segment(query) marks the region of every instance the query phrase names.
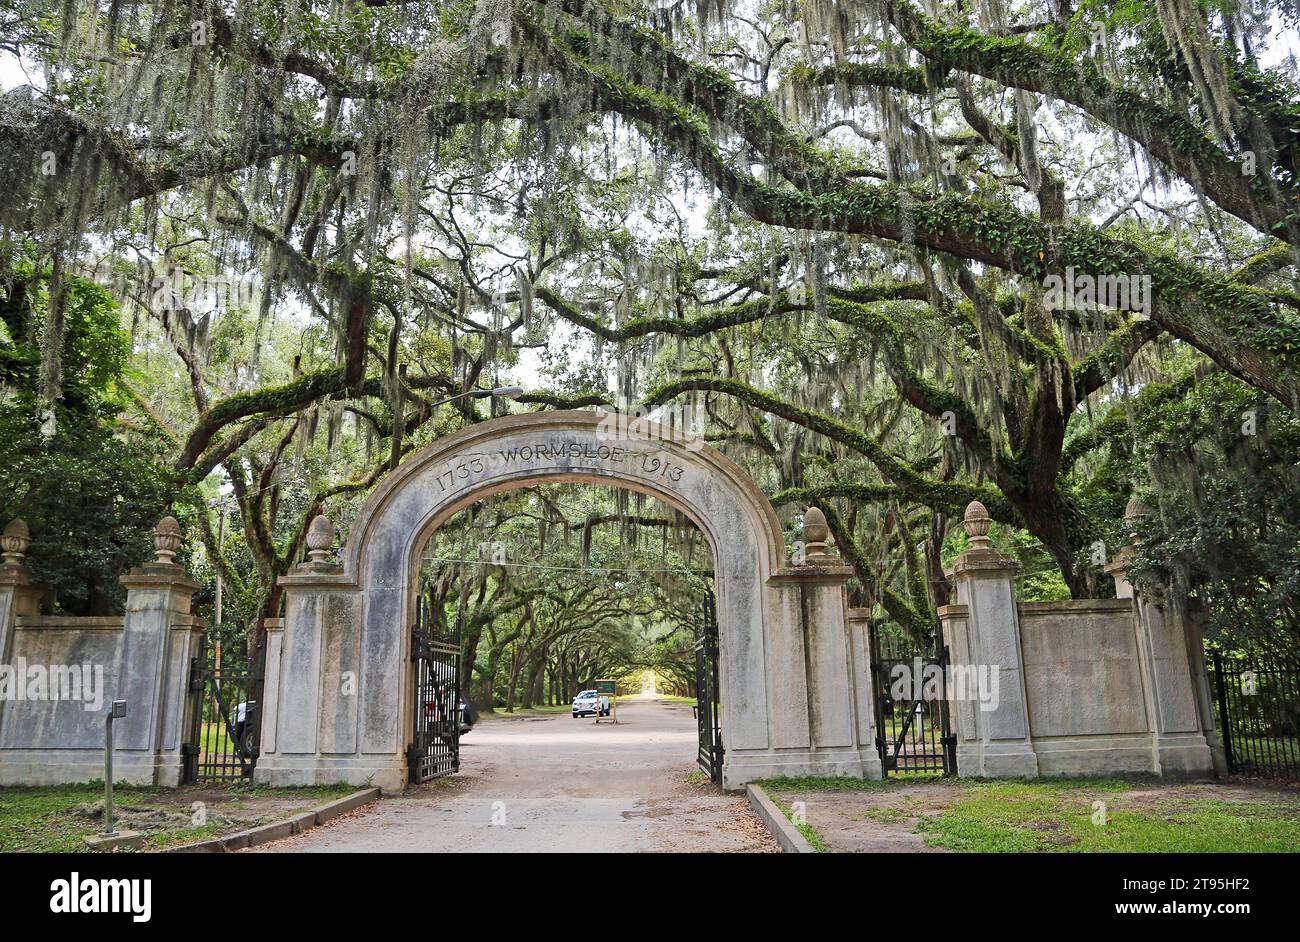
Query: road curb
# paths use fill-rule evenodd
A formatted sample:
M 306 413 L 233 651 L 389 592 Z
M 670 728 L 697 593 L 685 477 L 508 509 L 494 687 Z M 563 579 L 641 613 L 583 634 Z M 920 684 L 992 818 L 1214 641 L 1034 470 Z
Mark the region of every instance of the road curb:
M 162 853 L 218 853 L 231 852 L 286 838 L 309 830 L 378 799 L 380 795 L 380 789 L 376 787 L 361 790 L 307 812 L 302 813 L 285 820 L 233 833 L 224 837 L 214 838 L 163 850 Z
M 794 853 L 815 853 L 816 851 L 760 786 L 751 783 L 746 785 L 746 794 L 751 806 L 780 846 L 783 852 Z

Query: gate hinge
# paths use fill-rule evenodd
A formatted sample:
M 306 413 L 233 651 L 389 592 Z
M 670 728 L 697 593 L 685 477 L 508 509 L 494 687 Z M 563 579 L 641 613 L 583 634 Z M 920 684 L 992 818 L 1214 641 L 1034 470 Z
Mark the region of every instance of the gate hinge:
M 181 755 L 186 758 L 197 757 L 200 753 L 200 749 L 198 743 L 183 743 L 181 746 Z

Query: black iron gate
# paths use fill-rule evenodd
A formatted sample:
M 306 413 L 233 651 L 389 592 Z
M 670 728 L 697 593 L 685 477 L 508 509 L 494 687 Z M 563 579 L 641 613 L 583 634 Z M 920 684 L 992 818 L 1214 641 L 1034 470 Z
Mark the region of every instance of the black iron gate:
M 1209 653 L 1210 671 L 1216 702 L 1216 718 L 1229 771 L 1249 775 L 1288 779 L 1300 778 L 1300 665 L 1292 660 L 1257 652 L 1239 651 L 1227 654 L 1215 650 Z
M 427 597 L 422 593 L 417 601 L 416 618 L 411 630 L 411 650 L 414 718 L 412 740 L 407 751 L 409 781 L 418 783 L 459 771 L 459 736 L 463 713 L 460 704 L 459 677 L 462 610 L 459 606 L 455 627 L 448 624 L 445 618 L 434 618 Z
M 947 681 L 948 652 L 936 625 L 936 636 L 926 644 L 921 644 L 890 622 L 872 621 L 871 625 L 872 669 L 875 696 L 876 742 L 884 774 L 915 773 L 953 775 L 956 771 L 956 738 L 950 727 Z
M 698 761 L 701 769 L 707 773 L 713 782 L 721 782 L 723 758 L 724 753 L 720 721 L 718 658 L 719 649 L 715 599 L 712 592 L 707 592 L 701 606 L 701 616 L 695 639 L 696 714 L 699 738 Z
M 264 657 L 264 648 L 252 660 L 243 652 L 227 649 L 223 654 L 205 635 L 199 645 L 199 654 L 191 659 L 188 692 L 189 697 L 187 741 L 182 745 L 183 767 L 182 776 L 185 783 L 247 780 L 252 778 L 259 753 Z

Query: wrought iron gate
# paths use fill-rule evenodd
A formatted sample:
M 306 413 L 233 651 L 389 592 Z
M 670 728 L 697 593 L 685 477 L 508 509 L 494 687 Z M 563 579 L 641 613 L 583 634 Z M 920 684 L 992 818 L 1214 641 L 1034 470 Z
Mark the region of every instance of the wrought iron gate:
M 1293 660 L 1250 650 L 1239 650 L 1226 654 L 1216 649 L 1209 652 L 1209 672 L 1213 685 L 1217 711 L 1216 718 L 1229 772 L 1286 779 L 1300 779 L 1300 665 Z
M 876 743 L 884 774 L 917 773 L 953 775 L 956 771 L 956 737 L 950 729 L 947 682 L 948 649 L 942 642 L 939 627 L 927 645 L 922 645 L 888 622 L 873 621 L 870 628 L 873 683 L 875 694 Z
M 186 741 L 182 746 L 183 765 L 182 778 L 185 783 L 246 780 L 252 778 L 259 753 L 264 657 L 263 648 L 253 660 L 237 650 L 227 650 L 222 658 L 205 634 L 199 646 L 199 654 L 191 659 L 188 689 L 190 722 Z
M 411 652 L 413 688 L 413 736 L 407 751 L 409 782 L 420 782 L 457 772 L 459 768 L 459 736 L 463 713 L 460 703 L 459 678 L 462 609 L 458 608 L 455 627 L 448 625 L 445 618 L 434 618 L 427 599 L 422 592 L 417 601 L 416 616 L 411 632 Z
M 723 758 L 724 752 L 720 724 L 718 658 L 719 648 L 715 598 L 711 591 L 706 594 L 701 606 L 701 616 L 695 639 L 696 714 L 699 738 L 698 761 L 701 769 L 707 773 L 713 782 L 721 782 Z

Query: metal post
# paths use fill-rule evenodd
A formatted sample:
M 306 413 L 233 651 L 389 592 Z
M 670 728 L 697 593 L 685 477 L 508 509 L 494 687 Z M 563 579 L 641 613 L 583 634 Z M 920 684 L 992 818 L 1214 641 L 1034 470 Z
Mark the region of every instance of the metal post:
M 104 835 L 111 835 L 115 833 L 113 825 L 113 786 L 112 763 L 113 741 L 113 724 L 114 716 L 111 708 L 106 720 L 105 773 L 105 807 L 104 818 L 105 824 Z
M 115 718 L 126 717 L 126 700 L 114 700 L 106 717 L 105 776 L 105 825 L 104 836 L 111 836 L 116 833 L 113 820 L 113 768 L 112 764 L 113 744 L 113 722 Z
M 1230 725 L 1230 718 L 1227 699 L 1227 679 L 1225 675 L 1223 661 L 1219 650 L 1215 649 L 1212 653 L 1212 661 L 1214 666 L 1216 694 L 1219 710 L 1222 739 L 1225 755 L 1225 762 L 1230 773 L 1237 771 Z

